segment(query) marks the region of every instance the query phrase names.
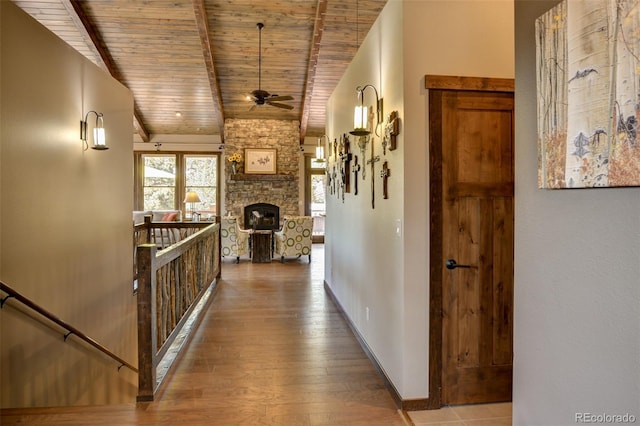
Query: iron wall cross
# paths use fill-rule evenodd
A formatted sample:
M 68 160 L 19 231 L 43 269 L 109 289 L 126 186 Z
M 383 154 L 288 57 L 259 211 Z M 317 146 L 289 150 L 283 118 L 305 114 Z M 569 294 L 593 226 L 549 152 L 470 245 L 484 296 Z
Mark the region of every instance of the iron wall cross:
M 394 151 L 397 147 L 397 143 L 396 138 L 399 133 L 399 120 L 397 111 L 393 111 L 389 116 L 386 124 L 384 129 L 385 131 L 383 146 L 386 148 L 387 145 L 390 151 Z
M 331 175 L 331 180 L 332 184 L 331 193 L 332 194 L 336 193 L 336 186 L 337 176 L 336 167 L 335 164 L 332 168 Z
M 342 149 L 340 154 L 341 168 L 340 166 L 341 171 L 342 196 L 344 202 L 344 192 L 350 193 L 350 178 L 351 166 L 352 154 L 350 151 L 350 142 L 348 136 L 344 133 L 341 145 Z
M 366 163 L 371 165 L 371 182 L 372 200 L 371 198 L 372 203 L 372 207 L 374 210 L 375 206 L 375 170 L 375 163 L 381 160 L 379 155 L 375 156 L 374 155 L 374 144 L 372 139 L 371 141 L 371 158 Z
M 362 160 L 364 163 L 366 159 L 366 155 L 365 152 L 366 146 L 369 140 L 369 136 L 359 136 L 357 139 L 357 144 L 361 152 L 362 156 Z M 362 168 L 362 178 L 364 181 L 365 177 L 365 168 Z
M 388 162 L 384 161 L 380 175 L 383 179 L 383 199 L 388 199 L 388 179 L 391 175 L 390 170 L 388 167 Z
M 358 172 L 359 172 L 361 168 L 360 164 L 358 164 L 358 156 L 354 154 L 354 162 L 352 166 L 351 167 L 351 171 L 353 172 L 354 176 L 354 195 L 358 195 Z

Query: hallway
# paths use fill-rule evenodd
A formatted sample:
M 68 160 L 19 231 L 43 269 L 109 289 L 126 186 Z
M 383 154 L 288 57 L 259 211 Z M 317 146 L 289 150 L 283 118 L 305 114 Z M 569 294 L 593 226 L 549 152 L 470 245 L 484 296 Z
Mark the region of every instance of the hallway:
M 362 350 L 347 324 L 323 288 L 323 245 L 314 245 L 311 266 L 306 258 L 288 259 L 286 263 L 253 264 L 244 258 L 238 265 L 231 259 L 224 259 L 218 291 L 203 316 L 202 323 L 181 356 L 155 402 L 147 404 L 103 407 L 84 407 L 69 409 L 33 409 L 29 415 L 2 416 L 2 424 L 93 425 L 163 425 L 167 424 L 204 425 L 405 425 L 403 418 L 375 369 Z
M 307 264 L 307 258 L 290 259 L 285 263 L 253 264 L 245 259 L 238 265 L 226 259 L 223 264 L 221 286 L 192 341 L 189 348 L 169 382 L 161 402 L 148 407 L 147 414 L 176 406 L 206 407 L 192 420 L 224 425 L 239 424 L 245 425 L 268 424 L 296 425 L 347 424 L 404 424 L 389 393 L 338 311 L 323 289 L 323 245 L 316 245 L 313 250 L 312 265 Z

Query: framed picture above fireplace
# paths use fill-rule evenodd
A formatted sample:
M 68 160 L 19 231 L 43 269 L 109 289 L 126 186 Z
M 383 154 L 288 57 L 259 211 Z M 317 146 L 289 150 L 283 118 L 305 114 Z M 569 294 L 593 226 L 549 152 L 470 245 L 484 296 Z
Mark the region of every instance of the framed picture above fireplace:
M 245 148 L 245 157 L 244 168 L 246 174 L 276 174 L 276 149 Z

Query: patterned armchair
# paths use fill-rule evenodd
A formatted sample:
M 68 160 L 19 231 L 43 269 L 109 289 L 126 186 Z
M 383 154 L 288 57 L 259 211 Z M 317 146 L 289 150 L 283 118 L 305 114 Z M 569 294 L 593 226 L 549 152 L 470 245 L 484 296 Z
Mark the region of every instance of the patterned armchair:
M 236 263 L 240 262 L 240 256 L 249 255 L 249 232 L 241 229 L 236 216 L 226 216 L 221 218 L 221 253 L 223 257 L 230 256 L 236 256 Z
M 274 232 L 275 246 L 275 254 L 281 256 L 281 262 L 284 263 L 284 256 L 297 256 L 308 255 L 311 263 L 312 234 L 313 226 L 313 218 L 310 216 L 286 216 L 284 219 L 282 230 Z

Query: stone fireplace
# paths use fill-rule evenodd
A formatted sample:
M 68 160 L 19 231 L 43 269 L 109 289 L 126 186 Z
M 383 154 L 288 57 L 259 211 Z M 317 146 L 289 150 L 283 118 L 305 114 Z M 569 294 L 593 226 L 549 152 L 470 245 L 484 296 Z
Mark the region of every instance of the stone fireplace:
M 240 217 L 240 223 L 247 227 L 247 219 L 245 215 L 245 207 L 254 204 L 270 204 L 279 207 L 278 220 L 285 215 L 299 215 L 300 143 L 299 122 L 295 120 L 263 120 L 227 119 L 224 126 L 225 144 L 224 154 L 225 204 L 227 213 Z M 267 148 L 276 149 L 276 174 L 244 174 L 244 162 L 239 162 L 235 176 L 231 172 L 231 165 L 227 159 L 236 152 L 244 158 L 245 148 Z
M 279 223 L 280 225 L 279 207 L 275 205 L 267 203 L 256 203 L 244 207 L 244 229 L 265 230 L 276 230 L 280 228 Z

